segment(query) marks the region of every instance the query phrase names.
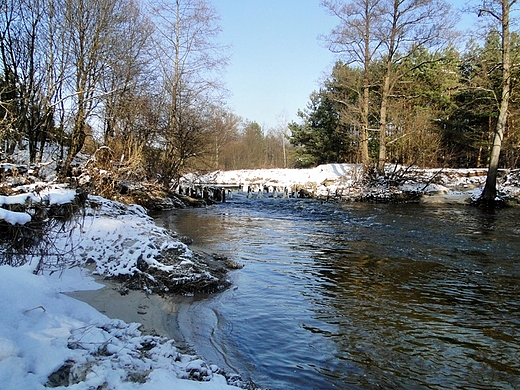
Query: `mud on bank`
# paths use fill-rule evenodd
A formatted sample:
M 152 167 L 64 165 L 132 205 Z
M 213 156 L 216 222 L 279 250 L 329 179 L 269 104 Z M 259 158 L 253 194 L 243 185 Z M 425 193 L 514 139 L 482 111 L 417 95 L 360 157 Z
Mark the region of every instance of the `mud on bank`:
M 191 260 L 187 261 L 180 258 L 177 249 L 169 249 L 157 256 L 156 260 L 167 266 L 173 266 L 172 271 L 152 267 L 140 258 L 137 263 L 138 272 L 131 274 L 123 274 L 110 278 L 121 283 L 119 290 L 123 295 L 129 290 L 142 290 L 156 293 L 160 295 L 183 295 L 212 294 L 228 288 L 231 284 L 227 278 L 228 272 L 232 270 L 242 268 L 242 265 L 217 254 L 209 255 L 198 253 L 193 253 Z

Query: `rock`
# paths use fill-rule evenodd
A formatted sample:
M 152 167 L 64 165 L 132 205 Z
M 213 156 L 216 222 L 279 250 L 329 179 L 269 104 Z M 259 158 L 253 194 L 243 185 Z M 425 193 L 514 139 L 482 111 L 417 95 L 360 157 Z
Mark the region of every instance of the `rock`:
M 142 255 L 140 255 L 136 263 L 136 267 L 141 271 L 146 271 L 149 267 L 148 263 L 142 258 Z
M 420 197 L 420 203 L 423 204 L 470 204 L 472 199 L 471 198 L 471 194 L 465 193 L 460 193 L 458 194 L 444 194 L 424 195 Z
M 185 236 L 180 237 L 179 239 L 182 243 L 186 245 L 190 245 L 193 244 L 193 239 L 189 238 L 191 237 Z

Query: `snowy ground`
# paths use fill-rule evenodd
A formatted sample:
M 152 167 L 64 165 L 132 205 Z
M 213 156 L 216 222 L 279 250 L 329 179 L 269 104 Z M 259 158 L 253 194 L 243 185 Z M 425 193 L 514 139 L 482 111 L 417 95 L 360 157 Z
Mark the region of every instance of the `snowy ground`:
M 55 388 L 86 389 L 100 388 L 115 389 L 228 389 L 247 386 L 239 377 L 225 373 L 196 356 L 179 353 L 170 339 L 141 334 L 138 324 L 109 319 L 86 304 L 61 293 L 100 287 L 85 270 L 77 266 L 90 260 L 96 263 L 96 273 L 115 276 L 136 273 L 152 279 L 152 274 L 143 270 L 157 269 L 169 273 L 174 282 L 183 283 L 188 279 L 198 280 L 205 277 L 211 279 L 212 275 L 202 275 L 197 266 L 193 253 L 170 232 L 156 226 L 142 207 L 124 205 L 93 196 L 84 214 L 75 218 L 65 224 L 65 229 L 54 229 L 47 241 L 54 243 L 44 249 L 57 252 L 43 260 L 43 275 L 33 275 L 41 257 L 26 254 L 27 265 L 20 267 L 0 266 L 0 313 L 0 388 L 7 390 Z M 11 206 L 33 202 L 47 204 L 65 204 L 75 197 L 75 191 L 57 187 L 44 193 L 31 192 L 27 187 L 23 195 L 0 197 L 0 205 Z M 33 216 L 30 211 L 13 211 L 2 208 L 0 218 L 13 225 L 28 224 Z M 163 252 L 174 252 L 176 261 L 165 264 Z
M 231 389 L 224 376 L 219 373 L 218 367 L 208 365 L 196 356 L 185 355 L 177 352 L 172 340 L 154 336 L 142 335 L 136 323 L 127 324 L 119 320 L 111 320 L 84 303 L 62 294 L 62 292 L 84 288 L 96 288 L 95 283 L 78 268 L 66 271 L 64 278 L 35 275 L 31 266 L 18 267 L 0 266 L 0 293 L 2 297 L 0 304 L 0 388 L 7 390 L 55 388 L 82 389 L 104 388 L 109 389 Z M 230 377 L 230 383 L 242 384 L 239 379 Z
M 326 164 L 310 169 L 259 169 L 253 170 L 219 171 L 204 175 L 189 175 L 185 177 L 182 185 L 189 187 L 195 185 L 224 185 L 240 187 L 244 191 L 250 191 L 251 196 L 265 196 L 267 192 L 271 196 L 296 196 L 302 188 L 307 194 L 320 198 L 334 198 L 350 201 L 384 201 L 415 198 L 427 203 L 469 203 L 481 194 L 486 179 L 487 169 L 423 169 L 408 167 L 386 165 L 386 179 L 365 180 L 363 173 L 363 167 L 358 164 Z M 519 170 L 502 172 L 497 183 L 500 195 L 507 198 L 520 198 L 520 185 Z

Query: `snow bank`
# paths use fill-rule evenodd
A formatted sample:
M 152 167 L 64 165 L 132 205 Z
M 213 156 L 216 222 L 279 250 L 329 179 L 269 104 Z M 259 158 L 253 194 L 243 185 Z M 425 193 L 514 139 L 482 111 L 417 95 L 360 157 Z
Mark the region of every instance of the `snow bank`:
M 0 206 L 6 205 L 21 204 L 25 204 L 25 203 L 30 201 L 37 202 L 41 200 L 41 199 L 36 196 L 35 194 L 31 193 L 23 193 L 25 194 L 21 194 L 9 196 L 4 196 L 0 195 Z
M 108 276 L 129 275 L 141 271 L 138 262 L 142 261 L 151 266 L 167 271 L 173 270 L 174 266 L 161 263 L 156 260 L 163 251 L 172 250 L 179 254 L 180 261 L 190 259 L 193 254 L 191 250 L 177 239 L 174 233 L 157 226 L 143 207 L 136 205 L 128 206 L 96 196 L 90 196 L 85 216 L 76 220 L 72 229 L 64 234 L 59 235 L 57 246 L 70 249 L 83 260 L 96 262 L 96 272 Z
M 127 324 L 118 320 L 111 320 L 86 304 L 59 293 L 69 288 L 73 278 L 75 287 L 92 287 L 93 282 L 86 276 L 79 277 L 77 272 L 60 286 L 61 279 L 35 276 L 29 266 L 20 267 L 0 266 L 0 313 L 0 387 L 5 390 L 32 389 L 45 389 L 46 385 L 57 388 L 80 389 L 104 388 L 119 389 L 163 389 L 167 388 L 190 389 L 232 389 L 217 367 L 208 365 L 198 357 L 179 353 L 173 345 L 173 341 L 164 338 L 142 335 L 137 323 Z
M 264 169 L 225 171 L 218 171 L 203 175 L 187 174 L 181 182 L 181 186 L 227 186 L 240 187 L 243 191 L 260 192 L 267 191 L 276 196 L 282 191 L 292 193 L 295 197 L 297 191 L 303 189 L 309 194 L 318 198 L 334 198 L 346 200 L 377 201 L 421 200 L 425 203 L 467 203 L 479 197 L 486 180 L 487 169 L 421 169 L 414 167 L 387 165 L 385 177 L 373 177 L 369 180 L 363 173 L 363 167 L 358 164 L 326 164 L 310 169 Z M 498 182 L 498 188 L 503 197 L 520 198 L 520 170 L 501 172 Z M 435 197 L 430 199 L 422 198 Z
M 76 191 L 68 188 L 64 185 L 46 185 L 43 190 L 36 190 L 37 185 L 20 187 L 21 190 L 26 190 L 33 187 L 34 192 L 29 192 L 8 196 L 0 195 L 0 221 L 4 221 L 12 225 L 24 225 L 31 221 L 32 217 L 29 211 L 34 214 L 33 205 L 38 204 L 44 207 L 55 205 L 63 205 L 72 202 L 77 195 Z M 27 212 L 12 211 L 2 207 L 4 206 L 11 207 L 17 205 L 27 207 Z
M 129 206 L 92 195 L 87 200 L 85 210 L 67 222 L 55 221 L 46 228 L 43 240 L 45 246 L 25 255 L 26 265 L 16 268 L 0 266 L 0 353 L 0 388 L 5 390 L 18 389 L 41 389 L 48 387 L 75 389 L 107 388 L 116 389 L 227 389 L 250 386 L 237 376 L 230 375 L 194 356 L 178 353 L 172 340 L 140 334 L 140 324 L 109 319 L 86 304 L 61 294 L 62 292 L 100 288 L 79 266 L 90 262 L 95 263 L 95 272 L 110 277 L 137 277 L 149 281 L 151 285 L 165 287 L 155 281 L 159 272 L 169 283 L 182 284 L 192 279 L 198 283 L 203 279 L 211 281 L 221 281 L 199 265 L 197 256 L 170 231 L 157 226 L 144 208 L 136 205 Z M 0 219 L 10 223 L 27 223 L 31 218 L 30 214 L 11 211 L 6 208 L 19 205 L 27 207 L 34 201 L 48 206 L 67 204 L 75 198 L 76 192 L 63 186 L 45 187 L 40 184 L 16 188 L 23 194 L 0 197 Z M 33 275 L 36 267 L 42 275 Z
M 72 202 L 76 195 L 76 191 L 60 186 L 61 187 L 46 188 L 40 192 L 40 196 L 42 200 L 42 202 L 46 202 L 50 205 L 60 205 Z
M 255 184 L 265 186 L 283 186 L 304 185 L 307 183 L 312 183 L 319 185 L 329 182 L 333 182 L 342 179 L 346 180 L 350 179 L 351 181 L 357 178 L 362 168 L 360 165 L 350 164 L 326 164 L 314 168 L 306 169 L 261 169 L 249 170 L 227 171 L 219 171 L 214 175 L 216 183 L 239 183 L 252 185 Z M 208 178 L 212 177 L 209 174 Z
M 327 196 L 335 193 L 341 189 L 353 189 L 361 182 L 363 167 L 358 164 L 325 164 L 314 168 L 306 169 L 261 169 L 226 171 L 218 171 L 201 176 L 193 174 L 187 175 L 181 180 L 181 185 L 196 185 L 200 184 L 217 185 L 229 185 L 241 187 L 243 191 L 257 192 L 267 190 L 271 192 L 284 192 L 293 193 L 303 189 L 316 196 Z
M 24 212 L 16 212 L 0 208 L 0 220 L 2 220 L 12 225 L 24 225 L 29 222 L 31 221 L 31 216 L 28 214 Z
M 48 220 L 39 236 L 36 230 L 30 231 L 37 246 L 31 249 L 28 253 L 20 255 L 22 259 L 6 264 L 20 264 L 26 262 L 38 264 L 38 270 L 53 272 L 76 265 L 95 264 L 95 273 L 109 277 L 116 277 L 125 282 L 125 288 L 142 289 L 148 292 L 174 292 L 182 294 L 192 294 L 198 292 L 214 292 L 228 286 L 226 263 L 215 261 L 193 252 L 171 231 L 157 226 L 143 207 L 136 205 L 127 205 L 95 196 L 91 196 L 87 199 L 85 209 L 66 222 Z M 40 190 L 39 195 L 50 203 L 56 204 L 69 201 L 75 192 Z M 0 208 L 0 219 L 13 224 L 17 223 L 21 225 L 30 221 L 30 215 L 26 213 L 19 213 Z M 7 248 L 9 252 L 13 252 L 4 241 L 2 249 Z M 26 197 L 18 197 L 19 202 L 23 202 Z M 7 198 L 9 202 L 13 203 L 12 198 Z

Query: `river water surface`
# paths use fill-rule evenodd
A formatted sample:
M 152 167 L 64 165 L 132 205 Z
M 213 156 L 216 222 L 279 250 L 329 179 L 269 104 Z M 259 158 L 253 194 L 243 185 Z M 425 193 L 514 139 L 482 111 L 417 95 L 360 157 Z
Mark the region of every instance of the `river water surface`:
M 509 389 L 520 388 L 520 209 L 505 209 L 491 213 L 468 207 L 331 203 L 300 199 L 250 199 L 237 195 L 228 202 L 201 209 L 176 210 L 156 216 L 157 223 L 194 239 L 194 248 L 221 253 L 243 264 L 244 268 L 230 273 L 233 288 L 209 297 L 192 299 L 177 313 L 184 339 L 207 360 L 236 371 L 261 387 L 275 389 L 444 389 L 448 388 Z

